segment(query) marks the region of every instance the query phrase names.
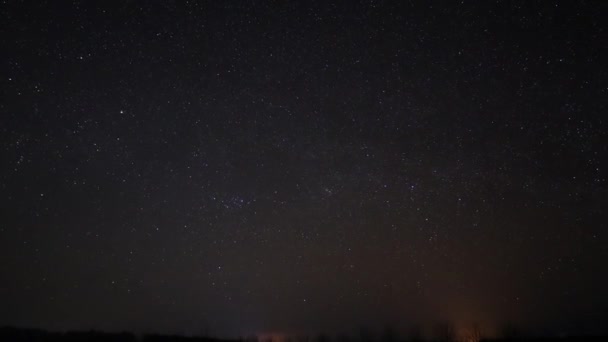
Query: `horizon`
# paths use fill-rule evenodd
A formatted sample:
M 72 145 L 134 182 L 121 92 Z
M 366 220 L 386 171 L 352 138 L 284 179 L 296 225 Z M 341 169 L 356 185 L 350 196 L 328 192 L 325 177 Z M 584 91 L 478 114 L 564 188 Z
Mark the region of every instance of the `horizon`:
M 452 327 L 450 332 L 446 335 L 445 327 L 438 327 L 436 323 L 433 327 L 428 326 L 424 327 L 416 326 L 411 328 L 408 333 L 401 333 L 393 327 L 387 327 L 382 331 L 375 332 L 364 328 L 359 328 L 359 331 L 353 333 L 337 332 L 332 334 L 324 333 L 261 333 L 233 336 L 216 336 L 212 334 L 180 333 L 139 332 L 126 330 L 106 331 L 97 329 L 59 330 L 54 330 L 9 326 L 0 326 L 0 338 L 10 336 L 19 336 L 19 340 L 23 340 L 27 336 L 36 336 L 37 342 L 49 339 L 56 341 L 63 336 L 80 336 L 84 340 L 88 340 L 86 336 L 95 335 L 98 341 L 102 338 L 109 340 L 119 336 L 130 337 L 136 340 L 144 340 L 161 338 L 171 340 L 176 339 L 201 339 L 213 341 L 250 341 L 273 342 L 304 342 L 317 341 L 321 342 L 336 341 L 344 342 L 353 341 L 363 341 L 367 342 L 378 341 L 387 342 L 408 341 L 514 341 L 559 340 L 563 341 L 585 339 L 595 340 L 606 337 L 606 335 L 587 333 L 583 334 L 555 333 L 543 333 L 517 330 L 513 327 L 505 327 L 505 331 L 489 333 L 481 327 L 475 325 L 468 328 L 460 328 Z M 74 341 L 74 337 L 70 337 L 70 341 Z

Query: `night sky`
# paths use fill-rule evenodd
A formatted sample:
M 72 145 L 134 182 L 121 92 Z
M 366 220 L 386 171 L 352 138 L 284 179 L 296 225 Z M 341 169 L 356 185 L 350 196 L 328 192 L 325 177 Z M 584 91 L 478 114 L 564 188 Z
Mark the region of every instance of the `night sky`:
M 230 336 L 265 333 L 297 333 L 379 331 L 388 324 L 401 331 L 448 321 L 460 327 L 479 322 L 490 333 L 508 325 L 543 333 L 605 333 L 608 316 L 608 135 L 608 1 L 541 1 L 362 2 L 212 1 L 1 1 L 0 200 L 0 324 L 53 329 L 103 329 Z

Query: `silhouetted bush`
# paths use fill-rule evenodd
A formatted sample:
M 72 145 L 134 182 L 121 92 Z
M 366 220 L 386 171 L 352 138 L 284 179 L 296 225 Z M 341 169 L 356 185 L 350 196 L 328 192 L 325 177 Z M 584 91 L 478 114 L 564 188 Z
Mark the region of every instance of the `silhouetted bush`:
M 76 332 L 65 332 L 67 333 L 52 332 L 36 329 L 25 329 L 10 327 L 0 328 L 0 341 L 29 342 L 85 342 L 133 342 L 137 341 L 135 335 L 128 333 L 108 333 L 96 331 Z

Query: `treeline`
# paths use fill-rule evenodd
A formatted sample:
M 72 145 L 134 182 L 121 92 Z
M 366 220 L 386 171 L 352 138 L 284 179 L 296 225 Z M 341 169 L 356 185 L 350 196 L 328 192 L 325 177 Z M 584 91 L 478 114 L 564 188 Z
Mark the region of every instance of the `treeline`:
M 464 337 L 444 336 L 438 338 L 426 339 L 418 336 L 402 339 L 394 335 L 390 336 L 382 336 L 377 339 L 367 336 L 358 338 L 340 337 L 332 338 L 326 335 L 320 335 L 314 338 L 305 337 L 295 338 L 285 338 L 285 340 L 259 339 L 255 336 L 242 339 L 221 339 L 206 337 L 193 337 L 174 335 L 150 334 L 137 335 L 129 332 L 112 333 L 97 331 L 82 331 L 52 332 L 40 329 L 27 329 L 12 327 L 1 327 L 0 332 L 0 342 L 8 341 L 15 342 L 139 342 L 411 342 L 418 342 L 422 341 L 437 342 L 480 342 L 484 341 L 491 342 L 551 342 L 556 341 L 565 342 L 576 341 L 591 342 L 608 341 L 608 336 L 566 337 L 551 338 L 547 337 L 537 337 L 533 338 L 527 337 L 496 338 L 492 339 L 477 336 L 473 337 L 469 336 Z
M 244 342 L 240 340 L 232 340 L 203 337 L 191 337 L 172 335 L 146 334 L 139 336 L 129 332 L 112 333 L 97 331 L 80 331 L 54 332 L 38 329 L 27 329 L 11 327 L 2 327 L 0 330 L 0 341 L 29 342 L 126 342 L 168 342 L 172 341 L 179 342 Z

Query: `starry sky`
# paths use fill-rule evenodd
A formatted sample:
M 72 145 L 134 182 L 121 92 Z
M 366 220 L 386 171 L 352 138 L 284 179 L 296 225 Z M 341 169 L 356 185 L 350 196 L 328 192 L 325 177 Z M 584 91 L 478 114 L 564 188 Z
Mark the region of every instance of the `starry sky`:
M 479 323 L 492 332 L 510 323 L 521 329 L 554 332 L 605 332 L 608 313 L 607 148 L 608 62 L 608 3 L 601 1 L 364 1 L 360 2 L 214 1 L 1 1 L 0 202 L 0 324 L 55 329 L 97 329 L 228 335 L 264 333 L 353 332 L 362 327 L 377 331 L 388 324 L 401 329 L 438 322 Z

